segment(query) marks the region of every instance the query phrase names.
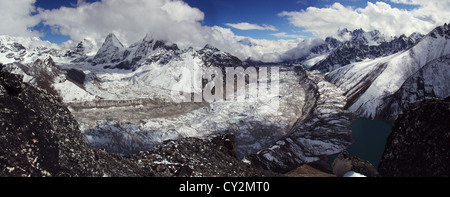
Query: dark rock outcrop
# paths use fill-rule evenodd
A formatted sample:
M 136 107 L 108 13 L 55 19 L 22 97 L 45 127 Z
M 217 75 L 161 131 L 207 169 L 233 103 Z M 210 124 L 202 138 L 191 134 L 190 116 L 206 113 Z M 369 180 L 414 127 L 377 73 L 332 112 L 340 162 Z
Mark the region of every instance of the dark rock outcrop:
M 126 167 L 109 172 L 102 166 L 118 160 L 109 155 L 94 151 L 87 143 L 79 129 L 76 121 L 58 97 L 48 94 L 42 89 L 26 83 L 22 83 L 22 78 L 17 75 L 2 71 L 0 75 L 1 88 L 0 103 L 0 176 L 102 176 L 106 175 L 113 176 L 134 176 L 141 175 L 142 171 L 135 165 L 125 165 Z
M 86 75 L 83 71 L 75 69 L 69 69 L 71 70 L 67 70 L 66 75 L 68 80 L 70 80 L 79 86 L 81 86 L 81 88 L 84 84 L 85 78 L 86 80 Z
M 279 176 L 277 174 L 256 169 L 236 159 L 236 155 L 234 149 L 234 135 L 223 135 L 208 139 L 190 138 L 185 138 L 177 140 L 170 140 L 148 151 L 141 151 L 140 153 L 130 156 L 130 159 L 136 162 L 143 168 L 156 171 L 156 176 L 185 176 L 230 177 L 243 177 L 266 176 Z
M 341 177 L 346 173 L 350 171 L 353 171 L 364 175 L 368 177 L 379 177 L 380 175 L 373 165 L 369 162 L 367 160 L 363 160 L 357 157 L 355 157 L 351 155 L 345 150 L 344 149 L 337 157 L 333 162 L 332 164 L 333 172 L 337 177 Z
M 450 168 L 449 164 L 450 154 L 450 96 L 443 100 L 435 99 L 431 99 L 416 103 L 412 105 L 402 114 L 397 119 L 394 124 L 393 130 L 387 140 L 386 147 L 379 165 L 379 171 L 382 176 L 395 177 L 432 177 L 441 176 L 446 177 L 450 176 Z

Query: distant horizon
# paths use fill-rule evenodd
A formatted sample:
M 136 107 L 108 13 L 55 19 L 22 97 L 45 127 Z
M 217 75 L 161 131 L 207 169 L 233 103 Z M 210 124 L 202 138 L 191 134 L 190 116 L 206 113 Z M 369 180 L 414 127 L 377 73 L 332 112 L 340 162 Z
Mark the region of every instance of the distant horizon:
M 197 48 L 210 44 L 224 51 L 245 59 L 249 57 L 264 61 L 274 61 L 281 54 L 296 47 L 304 40 L 310 38 L 322 38 L 335 35 L 338 29 L 346 28 L 352 30 L 361 28 L 367 31 L 378 30 L 386 36 L 410 35 L 415 32 L 424 34 L 445 23 L 450 16 L 450 2 L 435 0 L 428 1 L 416 0 L 369 0 L 365 1 L 347 0 L 285 0 L 281 1 L 261 0 L 146 0 L 131 0 L 127 1 L 115 0 L 70 0 L 66 1 L 46 0 L 25 0 L 21 1 L 4 1 L 0 3 L 0 11 L 5 14 L 0 17 L 4 24 L 0 28 L 0 35 L 23 36 L 37 36 L 42 40 L 59 45 L 72 46 L 84 39 L 92 40 L 97 47 L 102 44 L 107 34 L 114 33 L 123 44 L 129 46 L 151 31 L 155 39 L 176 43 L 182 48 L 189 46 Z
M 204 13 L 204 18 L 201 22 L 202 25 L 211 26 L 218 26 L 231 29 L 234 34 L 255 39 L 277 40 L 281 39 L 294 40 L 297 38 L 314 38 L 319 36 L 305 28 L 291 23 L 282 15 L 282 12 L 290 11 L 295 12 L 303 12 L 309 8 L 322 9 L 330 8 L 335 3 L 356 9 L 366 8 L 368 2 L 372 3 L 381 2 L 388 4 L 393 8 L 410 11 L 419 7 L 419 5 L 407 4 L 403 4 L 395 1 L 383 0 L 358 1 L 354 0 L 318 0 L 314 1 L 310 0 L 273 1 L 267 0 L 226 0 L 184 0 L 188 5 L 199 10 Z M 66 1 L 46 0 L 36 0 L 35 6 L 41 9 L 48 10 L 70 8 L 76 8 L 83 3 L 87 3 L 102 2 L 99 0 L 70 0 Z M 46 40 L 59 45 L 62 43 L 72 39 L 70 35 L 66 35 L 59 32 L 55 32 L 52 27 L 41 22 L 29 30 L 38 30 L 43 35 L 39 36 L 42 40 Z M 342 27 L 337 29 L 345 28 L 352 30 L 361 28 L 366 31 L 375 30 L 361 27 L 351 28 L 349 24 L 348 27 Z M 266 12 L 273 13 L 267 16 Z

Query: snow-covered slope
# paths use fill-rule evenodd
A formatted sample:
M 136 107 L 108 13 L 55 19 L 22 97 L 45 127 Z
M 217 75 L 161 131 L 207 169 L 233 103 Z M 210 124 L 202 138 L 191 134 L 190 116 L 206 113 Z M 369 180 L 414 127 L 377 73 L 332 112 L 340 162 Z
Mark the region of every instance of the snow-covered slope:
M 4 64 L 16 62 L 23 63 L 30 63 L 35 61 L 39 59 L 43 60 L 51 56 L 55 59 L 55 58 L 60 56 L 60 47 L 47 41 L 43 41 L 36 37 L 15 37 L 3 35 L 0 35 L 0 62 L 4 63 Z
M 88 57 L 88 56 L 93 55 L 94 48 L 94 44 L 89 40 L 88 39 L 84 39 L 78 43 L 77 46 L 66 50 L 66 51 L 63 56 L 64 57 L 68 59 L 71 59 L 71 62 L 76 63 L 87 61 Z
M 392 95 L 384 98 L 381 106 L 380 106 L 376 116 L 388 120 L 395 120 L 397 116 L 405 110 L 406 110 L 409 105 L 428 98 L 445 98 L 450 96 L 450 84 L 447 79 L 450 79 L 450 55 L 447 55 L 434 60 L 428 63 L 421 69 L 406 80 L 398 91 L 397 91 Z
M 17 74 L 24 76 L 24 82 L 28 82 L 38 86 L 46 90 L 49 94 L 57 95 L 61 97 L 65 103 L 88 101 L 91 101 L 95 99 L 95 96 L 89 93 L 84 89 L 83 84 L 79 84 L 72 80 L 65 73 L 65 71 L 60 70 L 56 65 L 52 58 L 48 57 L 47 59 L 43 60 L 38 59 L 32 63 L 27 63 L 23 64 L 15 62 L 4 65 L 4 69 L 12 73 Z
M 281 58 L 285 60 L 285 63 L 294 64 L 301 64 L 307 66 L 313 66 L 318 62 L 326 58 L 330 53 L 341 45 L 342 45 L 342 42 L 332 37 L 327 37 L 325 40 L 319 39 L 320 38 L 303 40 L 302 42 L 298 43 L 297 47 L 294 48 L 284 53 Z
M 414 98 L 412 94 L 405 93 L 405 89 L 410 92 L 425 88 L 413 84 L 417 81 L 413 79 L 419 77 L 428 83 L 435 83 L 435 80 L 441 81 L 436 83 L 449 84 L 445 78 L 448 74 L 448 61 L 444 61 L 446 56 L 450 53 L 450 28 L 448 24 L 438 27 L 431 32 L 409 50 L 373 60 L 369 60 L 348 65 L 332 72 L 327 75 L 327 79 L 340 87 L 348 98 L 346 107 L 351 111 L 366 117 L 377 118 L 381 118 L 392 112 L 395 117 L 401 110 L 394 106 L 390 106 L 386 105 L 386 99 L 396 93 L 403 85 L 402 95 L 399 101 L 403 106 L 414 100 L 406 101 L 405 98 Z M 448 95 L 448 90 L 442 90 L 448 85 L 438 85 L 431 90 L 438 92 L 433 94 L 438 97 Z M 442 73 L 437 75 L 439 78 L 435 78 L 437 73 Z M 426 91 L 431 91 L 428 86 Z M 390 108 L 388 111 L 384 108 Z M 424 94 L 419 97 L 424 97 Z

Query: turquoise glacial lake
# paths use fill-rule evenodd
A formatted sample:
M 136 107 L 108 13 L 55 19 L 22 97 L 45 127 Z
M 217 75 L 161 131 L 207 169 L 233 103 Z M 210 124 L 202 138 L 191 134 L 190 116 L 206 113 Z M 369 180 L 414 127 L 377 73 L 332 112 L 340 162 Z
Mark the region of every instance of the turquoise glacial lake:
M 378 169 L 378 165 L 381 159 L 385 147 L 386 141 L 392 129 L 393 124 L 391 122 L 379 120 L 373 120 L 366 118 L 359 118 L 351 124 L 352 131 L 352 136 L 354 140 L 353 144 L 346 149 L 352 155 L 360 158 L 364 160 L 368 160 L 374 167 Z M 337 156 L 338 155 L 333 155 L 328 158 L 330 165 Z

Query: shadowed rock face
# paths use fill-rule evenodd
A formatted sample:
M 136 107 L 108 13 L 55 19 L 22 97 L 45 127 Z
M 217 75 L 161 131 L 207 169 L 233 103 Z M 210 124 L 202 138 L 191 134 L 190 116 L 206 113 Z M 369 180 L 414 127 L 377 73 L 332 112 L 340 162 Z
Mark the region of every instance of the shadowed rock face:
M 0 161 L 3 171 L 1 172 L 3 176 L 85 176 L 100 175 L 98 166 L 94 163 L 95 155 L 86 142 L 78 129 L 78 125 L 74 119 L 58 98 L 47 94 L 41 89 L 21 82 L 22 80 L 20 76 L 2 71 L 0 79 L 3 88 L 7 90 L 0 95 L 0 118 L 2 123 L 0 127 L 1 134 L 0 141 L 1 148 L 0 152 Z
M 450 176 L 450 167 L 448 164 L 450 157 L 450 96 L 443 100 L 433 99 L 425 100 L 412 105 L 402 114 L 398 118 L 395 122 L 391 133 L 387 140 L 386 147 L 379 165 L 379 171 L 382 176 L 397 177 L 430 177 L 441 176 L 446 177 Z

